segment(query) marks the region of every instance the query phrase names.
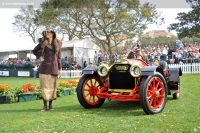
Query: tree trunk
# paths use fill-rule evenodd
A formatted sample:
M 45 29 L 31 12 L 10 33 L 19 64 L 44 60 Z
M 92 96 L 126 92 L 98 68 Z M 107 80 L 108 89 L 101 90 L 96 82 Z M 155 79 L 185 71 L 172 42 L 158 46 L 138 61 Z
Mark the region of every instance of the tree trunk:
M 110 37 L 109 36 L 105 37 L 107 38 L 107 42 L 108 50 L 110 54 L 109 55 L 109 59 L 111 59 L 112 55 L 111 44 Z

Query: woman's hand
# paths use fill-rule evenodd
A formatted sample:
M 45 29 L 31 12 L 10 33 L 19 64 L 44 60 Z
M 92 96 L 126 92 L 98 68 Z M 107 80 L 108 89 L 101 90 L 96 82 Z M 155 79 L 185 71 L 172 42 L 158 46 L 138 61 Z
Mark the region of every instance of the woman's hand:
M 44 61 L 44 58 L 42 56 L 38 59 L 41 61 Z
M 62 75 L 62 70 L 59 70 L 59 79 Z

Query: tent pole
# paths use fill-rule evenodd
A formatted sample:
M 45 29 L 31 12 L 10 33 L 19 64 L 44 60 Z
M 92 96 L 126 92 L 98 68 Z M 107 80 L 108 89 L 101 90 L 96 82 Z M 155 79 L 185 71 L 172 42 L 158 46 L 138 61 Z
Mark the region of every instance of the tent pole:
M 19 49 L 17 52 L 17 57 L 19 61 Z
M 32 63 L 32 58 L 31 54 L 32 54 L 30 50 L 30 60 Z

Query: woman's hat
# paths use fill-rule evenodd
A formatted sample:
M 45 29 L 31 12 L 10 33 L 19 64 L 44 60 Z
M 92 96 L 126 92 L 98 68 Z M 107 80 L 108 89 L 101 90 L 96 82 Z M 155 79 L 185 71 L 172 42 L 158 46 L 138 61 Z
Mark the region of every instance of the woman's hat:
M 48 27 L 42 32 L 43 37 L 44 36 L 45 36 L 47 32 L 53 32 L 51 33 L 56 34 L 54 30 L 52 28 Z

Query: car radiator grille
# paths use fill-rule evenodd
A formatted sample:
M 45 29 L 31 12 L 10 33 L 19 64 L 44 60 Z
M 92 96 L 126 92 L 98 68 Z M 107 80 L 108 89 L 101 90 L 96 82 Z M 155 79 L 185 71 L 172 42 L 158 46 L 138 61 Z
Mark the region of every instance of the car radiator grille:
M 133 89 L 135 86 L 135 78 L 130 75 L 129 69 L 125 71 L 118 71 L 114 69 L 110 71 L 109 76 L 109 88 L 112 89 Z

